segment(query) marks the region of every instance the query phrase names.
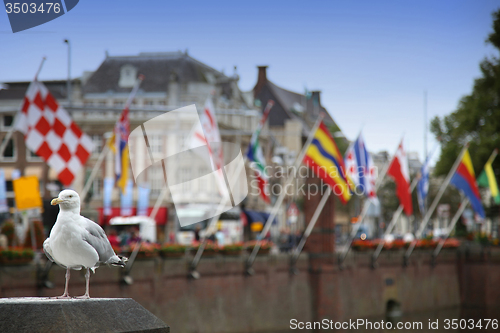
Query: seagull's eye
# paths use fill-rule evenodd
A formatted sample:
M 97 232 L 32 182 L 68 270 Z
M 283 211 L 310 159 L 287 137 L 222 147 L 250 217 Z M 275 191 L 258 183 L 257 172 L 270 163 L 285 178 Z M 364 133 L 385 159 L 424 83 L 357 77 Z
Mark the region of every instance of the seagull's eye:
M 69 198 L 72 198 L 74 196 L 70 195 L 69 194 Z

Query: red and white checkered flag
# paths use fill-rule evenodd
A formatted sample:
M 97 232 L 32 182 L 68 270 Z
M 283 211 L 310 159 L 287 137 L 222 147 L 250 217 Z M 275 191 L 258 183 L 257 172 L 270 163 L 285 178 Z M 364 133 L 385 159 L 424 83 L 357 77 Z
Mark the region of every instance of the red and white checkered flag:
M 30 85 L 25 96 L 22 108 L 18 115 L 16 123 L 16 129 L 24 133 L 26 146 L 32 151 L 45 160 L 49 166 L 57 172 L 59 179 L 63 185 L 68 186 L 72 183 L 78 171 L 86 162 L 92 151 L 92 141 L 73 121 L 67 111 L 60 106 L 46 87 L 42 83 L 35 80 Z

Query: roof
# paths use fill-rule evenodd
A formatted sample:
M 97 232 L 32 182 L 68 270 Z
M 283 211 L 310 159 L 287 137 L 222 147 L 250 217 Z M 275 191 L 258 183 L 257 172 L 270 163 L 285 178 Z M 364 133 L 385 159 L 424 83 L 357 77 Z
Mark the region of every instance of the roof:
M 0 100 L 23 100 L 26 93 L 28 87 L 31 81 L 21 81 L 19 82 L 5 82 L 7 89 L 0 89 Z M 62 99 L 66 99 L 67 95 L 66 91 L 67 87 L 67 80 L 54 80 L 52 81 L 41 81 L 47 87 L 54 97 L 58 100 Z M 71 81 L 73 85 L 80 79 L 75 79 Z
M 125 88 L 119 87 L 120 71 L 123 66 L 128 65 L 134 66 L 137 70 L 137 74 L 142 74 L 147 78 L 141 85 L 141 90 L 148 92 L 163 92 L 167 90 L 169 81 L 173 79 L 180 83 L 185 82 L 205 82 L 209 83 L 213 79 L 217 81 L 229 79 L 224 74 L 205 64 L 191 57 L 185 52 L 179 52 L 153 53 L 141 53 L 136 56 L 109 56 L 105 59 L 97 70 L 92 74 L 83 87 L 84 93 L 101 93 L 109 91 L 120 92 L 129 92 L 131 88 Z
M 280 87 L 268 80 L 265 83 L 259 90 L 256 96 L 261 100 L 263 108 L 268 99 L 273 99 L 277 104 L 273 109 L 269 117 L 269 122 L 270 126 L 283 126 L 286 119 L 294 119 L 300 121 L 303 125 L 304 135 L 306 135 L 315 122 L 318 116 L 321 112 L 325 112 L 324 122 L 328 125 L 336 124 L 332 118 L 321 104 L 319 100 L 319 92 L 314 92 L 315 96 L 309 98 L 302 94 L 297 93 Z
M 310 126 L 316 120 L 318 115 L 322 112 L 326 113 L 325 114 L 325 121 L 335 123 L 331 117 L 328 113 L 326 109 L 321 105 L 319 101 L 315 100 L 314 96 L 310 97 L 306 97 L 304 94 L 300 94 L 280 87 L 276 85 L 270 81 L 267 82 L 279 101 L 286 110 L 290 112 L 296 111 L 297 114 L 302 115 L 301 119 L 302 117 Z

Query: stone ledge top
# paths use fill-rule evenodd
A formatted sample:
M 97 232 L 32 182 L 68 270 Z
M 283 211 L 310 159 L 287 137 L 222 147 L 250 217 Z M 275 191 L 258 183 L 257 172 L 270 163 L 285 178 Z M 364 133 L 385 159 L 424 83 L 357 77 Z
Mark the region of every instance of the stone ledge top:
M 43 297 L 26 297 L 24 298 L 0 298 L 0 332 L 4 333 L 13 332 L 111 332 L 133 332 L 166 333 L 170 331 L 167 325 L 131 298 L 101 298 L 79 299 L 55 299 Z
M 13 297 L 9 298 L 0 298 L 0 305 L 7 304 L 35 304 L 52 303 L 50 304 L 57 303 L 78 303 L 83 302 L 81 303 L 96 302 L 112 302 L 126 300 L 133 300 L 130 298 L 100 298 L 80 299 L 76 298 L 66 299 L 61 299 L 46 297 Z

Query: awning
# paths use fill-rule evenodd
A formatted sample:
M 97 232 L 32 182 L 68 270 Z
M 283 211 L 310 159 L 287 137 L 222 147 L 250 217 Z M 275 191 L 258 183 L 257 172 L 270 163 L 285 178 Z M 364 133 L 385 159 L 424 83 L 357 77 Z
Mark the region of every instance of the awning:
M 112 207 L 111 215 L 107 216 L 104 216 L 103 211 L 103 207 L 98 207 L 99 217 L 99 225 L 109 225 L 109 220 L 114 217 L 122 216 L 120 207 Z M 166 207 L 160 207 L 157 213 L 155 218 L 156 224 L 161 226 L 166 224 L 167 221 L 168 211 Z M 132 208 L 132 212 L 131 216 L 136 216 L 136 207 Z M 147 212 L 149 216 L 154 207 L 149 207 Z
M 266 223 L 270 215 L 270 214 L 266 212 L 247 210 L 243 210 L 243 212 L 246 216 L 247 220 L 248 221 L 246 222 L 250 224 L 254 222 L 260 222 L 264 225 Z M 272 223 L 273 225 L 277 225 L 277 221 L 276 216 Z

